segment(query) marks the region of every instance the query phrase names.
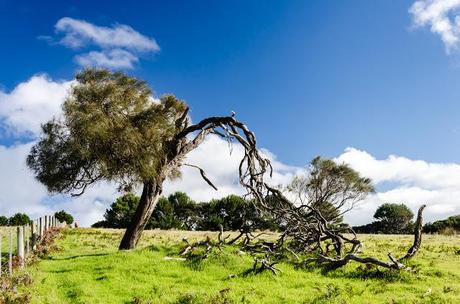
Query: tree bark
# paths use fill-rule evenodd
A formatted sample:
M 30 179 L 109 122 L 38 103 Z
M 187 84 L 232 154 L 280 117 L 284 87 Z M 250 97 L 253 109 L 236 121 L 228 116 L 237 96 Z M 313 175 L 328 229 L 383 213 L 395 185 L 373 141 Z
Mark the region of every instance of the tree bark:
M 128 250 L 133 249 L 136 247 L 142 233 L 151 217 L 157 203 L 162 193 L 162 182 L 155 182 L 152 181 L 144 183 L 144 184 L 142 193 L 139 204 L 136 210 L 135 214 L 124 235 L 120 244 L 119 249 L 122 250 Z

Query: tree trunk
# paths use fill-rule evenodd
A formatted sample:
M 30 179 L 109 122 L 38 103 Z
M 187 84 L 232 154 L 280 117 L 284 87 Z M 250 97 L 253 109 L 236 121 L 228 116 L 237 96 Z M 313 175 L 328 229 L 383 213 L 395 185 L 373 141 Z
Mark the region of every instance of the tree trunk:
M 144 183 L 143 189 L 139 204 L 136 210 L 135 214 L 128 227 L 123 237 L 119 247 L 120 250 L 126 250 L 133 249 L 136 247 L 141 235 L 147 224 L 150 219 L 156 205 L 162 193 L 162 182 L 154 182 L 152 181 Z

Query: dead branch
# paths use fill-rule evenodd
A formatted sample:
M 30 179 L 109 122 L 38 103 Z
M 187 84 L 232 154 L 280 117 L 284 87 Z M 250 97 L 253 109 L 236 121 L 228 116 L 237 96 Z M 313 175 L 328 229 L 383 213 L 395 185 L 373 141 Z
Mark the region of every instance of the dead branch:
M 418 212 L 414 230 L 414 242 L 412 246 L 408 251 L 405 256 L 400 259 L 401 260 L 405 260 L 411 258 L 416 254 L 419 249 L 421 245 L 422 238 L 423 218 L 423 211 L 426 206 L 427 205 L 423 205 L 419 208 Z
M 201 168 L 198 166 L 190 164 L 184 163 L 183 165 L 191 167 L 198 169 L 202 177 L 208 184 L 210 186 L 215 190 L 217 191 L 218 189 L 210 180 L 206 175 L 205 171 Z

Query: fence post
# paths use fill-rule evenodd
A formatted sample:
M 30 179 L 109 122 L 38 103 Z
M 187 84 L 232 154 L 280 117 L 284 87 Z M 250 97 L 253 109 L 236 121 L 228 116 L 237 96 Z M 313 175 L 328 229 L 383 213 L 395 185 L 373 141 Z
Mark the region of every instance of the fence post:
M 43 217 L 40 217 L 39 220 L 39 233 L 40 239 L 43 235 L 44 229 L 44 221 Z
M 32 223 L 31 228 L 31 249 L 34 250 L 35 250 L 36 238 L 37 238 L 36 235 L 37 230 L 36 227 L 36 221 L 35 219 Z
M 13 232 L 11 228 L 10 230 L 10 238 L 9 255 L 9 260 L 8 265 L 9 271 L 9 275 L 12 276 L 12 261 L 13 241 Z
M 25 227 L 24 235 L 25 243 L 25 257 L 27 257 L 30 251 L 30 237 L 31 233 L 30 232 L 30 227 L 31 227 L 28 223 Z
M 18 228 L 17 226 L 17 252 L 19 260 L 19 264 L 21 268 L 24 266 L 24 228 L 23 226 L 19 226 Z

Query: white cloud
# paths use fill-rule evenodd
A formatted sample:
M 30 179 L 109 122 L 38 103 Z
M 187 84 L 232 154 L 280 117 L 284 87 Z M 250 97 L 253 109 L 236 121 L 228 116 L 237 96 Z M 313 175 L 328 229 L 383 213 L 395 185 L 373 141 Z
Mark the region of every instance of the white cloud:
M 431 31 L 440 36 L 446 48 L 446 52 L 457 50 L 460 36 L 460 18 L 459 14 L 460 4 L 460 0 L 418 0 L 410 7 L 409 11 L 413 18 L 413 23 L 415 27 L 420 27 L 429 26 Z
M 75 62 L 84 67 L 93 66 L 104 67 L 116 69 L 130 69 L 134 68 L 134 64 L 138 62 L 140 56 L 146 53 L 158 52 L 160 48 L 155 39 L 146 36 L 136 31 L 131 26 L 120 24 L 116 24 L 110 27 L 102 26 L 98 26 L 83 20 L 74 19 L 69 17 L 59 19 L 55 26 L 56 34 L 60 36 L 57 43 L 76 50 L 83 48 L 94 48 L 98 49 L 80 54 L 75 57 Z M 42 35 L 36 38 L 52 43 L 56 40 L 49 36 Z
M 28 81 L 19 84 L 15 89 L 10 92 L 2 92 L 0 89 L 0 120 L 4 127 L 16 134 L 26 134 L 37 135 L 40 131 L 40 125 L 60 112 L 61 105 L 71 85 L 72 81 L 66 81 L 58 82 L 50 80 L 46 75 L 39 75 L 31 77 Z
M 75 59 L 78 64 L 85 67 L 92 66 L 104 67 L 118 69 L 134 69 L 134 64 L 139 61 L 138 57 L 127 51 L 120 49 L 113 49 L 115 50 L 103 51 L 102 52 L 96 51 L 91 51 L 91 52 L 76 56 Z
M 433 220 L 460 213 L 460 165 L 452 163 L 430 163 L 420 160 L 412 160 L 404 157 L 391 155 L 381 161 L 364 151 L 352 148 L 347 148 L 344 153 L 337 157 L 335 161 L 347 163 L 364 176 L 371 178 L 377 186 L 377 190 L 386 184 L 390 184 L 392 189 L 376 191 L 377 193 L 368 197 L 357 210 L 350 212 L 347 218 L 354 223 L 368 223 L 376 208 L 381 204 L 387 202 L 405 203 L 415 211 L 421 204 L 427 204 L 426 215 L 426 220 Z
M 63 33 L 64 37 L 59 41 L 64 45 L 73 48 L 78 48 L 86 46 L 90 43 L 94 44 L 102 48 L 123 48 L 135 51 L 159 51 L 159 47 L 155 40 L 141 34 L 128 25 L 118 24 L 111 27 L 98 26 L 82 20 L 75 19 L 68 17 L 61 18 L 56 24 L 55 28 L 58 33 Z
M 460 213 L 460 164 L 448 163 L 433 163 L 392 155 L 380 160 L 365 151 L 352 148 L 348 148 L 334 160 L 349 164 L 364 176 L 372 178 L 377 186 L 378 192 L 368 197 L 358 208 L 347 215 L 346 220 L 352 224 L 362 224 L 369 223 L 376 208 L 384 202 L 404 202 L 415 211 L 423 203 L 427 203 L 426 220 L 434 220 Z M 34 180 L 32 174 L 25 165 L 25 159 L 33 142 L 8 147 L 0 145 L 0 214 L 10 215 L 15 212 L 24 211 L 35 217 L 43 214 L 65 209 L 73 213 L 82 225 L 88 225 L 102 218 L 104 211 L 118 194 L 115 185 L 103 183 L 89 189 L 83 196 L 76 198 L 62 195 L 56 196 L 49 196 L 44 187 Z M 245 193 L 238 181 L 238 165 L 243 153 L 242 147 L 235 144 L 231 155 L 227 143 L 217 136 L 210 136 L 194 151 L 188 157 L 186 162 L 202 167 L 219 190 L 215 191 L 204 182 L 196 169 L 184 167 L 182 180 L 168 181 L 165 185 L 165 196 L 178 190 L 185 191 L 196 201 L 204 201 L 234 193 L 239 194 Z M 60 113 L 60 108 L 71 82 L 56 82 L 42 75 L 35 76 L 18 86 L 10 92 L 0 92 L 0 127 L 6 127 L 16 132 L 37 135 L 41 123 Z M 272 184 L 287 184 L 293 176 L 302 172 L 302 168 L 287 165 L 280 161 L 269 150 L 263 150 L 264 154 L 271 159 L 274 169 Z
M 226 196 L 230 194 L 244 194 L 245 190 L 239 183 L 239 178 L 238 167 L 244 154 L 243 147 L 238 144 L 233 144 L 231 155 L 227 142 L 219 137 L 213 135 L 208 137 L 198 148 L 190 153 L 185 162 L 191 164 L 200 166 L 205 171 L 207 176 L 218 189 L 217 191 L 208 186 L 201 176 L 197 169 L 185 166 L 182 169 L 183 175 L 182 179 L 166 183 L 165 188 L 165 193 L 172 193 L 176 191 L 183 191 L 190 195 L 195 201 L 207 201 L 213 198 L 218 198 Z M 267 178 L 267 182 L 273 185 L 287 184 L 296 174 L 300 173 L 301 168 L 289 166 L 282 163 L 277 160 L 275 155 L 263 148 L 264 155 L 270 159 L 274 170 L 272 179 Z

